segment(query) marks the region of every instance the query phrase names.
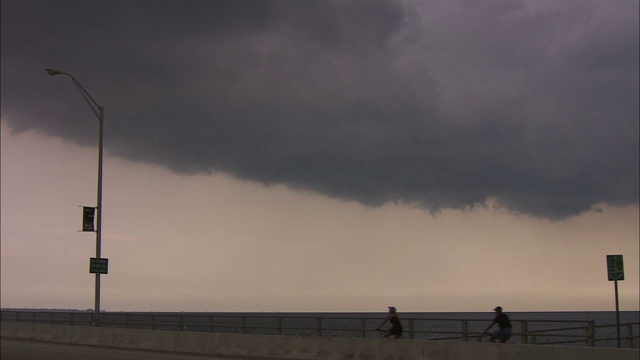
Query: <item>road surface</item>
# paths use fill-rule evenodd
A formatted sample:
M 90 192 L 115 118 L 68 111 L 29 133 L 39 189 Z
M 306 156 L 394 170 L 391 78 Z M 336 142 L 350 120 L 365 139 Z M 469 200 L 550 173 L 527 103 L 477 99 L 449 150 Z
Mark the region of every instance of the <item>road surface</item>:
M 112 360 L 218 360 L 242 360 L 237 358 L 228 358 L 197 355 L 190 355 L 170 354 L 157 352 L 115 349 L 86 346 L 48 343 L 3 339 L 0 339 L 0 359 L 5 360 Z

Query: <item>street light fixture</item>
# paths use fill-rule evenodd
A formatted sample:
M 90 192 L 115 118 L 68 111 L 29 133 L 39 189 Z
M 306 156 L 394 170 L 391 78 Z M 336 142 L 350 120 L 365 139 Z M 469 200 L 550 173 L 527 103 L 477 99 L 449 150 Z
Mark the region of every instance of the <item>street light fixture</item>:
M 103 156 L 103 131 L 104 107 L 99 105 L 76 79 L 70 74 L 62 71 L 51 69 L 46 69 L 47 74 L 51 76 L 60 75 L 65 75 L 69 76 L 81 93 L 99 120 L 99 149 L 98 172 L 97 197 L 97 204 L 96 249 L 96 258 L 101 260 L 101 256 L 102 210 L 102 178 Z M 100 272 L 95 272 L 95 301 L 94 314 L 92 324 L 94 326 L 99 326 L 100 318 Z

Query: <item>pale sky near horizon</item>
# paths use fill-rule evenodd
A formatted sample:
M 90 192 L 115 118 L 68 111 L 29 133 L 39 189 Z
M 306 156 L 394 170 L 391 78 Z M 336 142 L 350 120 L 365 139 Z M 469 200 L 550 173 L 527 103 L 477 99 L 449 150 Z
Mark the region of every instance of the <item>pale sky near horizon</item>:
M 634 0 L 592 1 L 555 0 L 417 1 L 410 0 L 334 1 L 32 1 L 2 0 L 1 179 L 1 307 L 91 309 L 94 305 L 94 276 L 89 273 L 89 258 L 95 256 L 95 234 L 81 232 L 81 206 L 95 206 L 96 194 L 98 121 L 67 76 L 47 76 L 45 67 L 70 72 L 105 109 L 105 146 L 102 256 L 109 259 L 109 274 L 102 276 L 101 309 L 115 311 L 385 311 L 390 304 L 402 311 L 489 311 L 499 304 L 509 311 L 614 310 L 614 290 L 606 275 L 606 254 L 624 254 L 626 280 L 619 283 L 621 310 L 639 310 L 639 64 L 638 2 Z
M 606 208 L 600 213 L 592 212 L 557 223 L 490 209 L 467 211 L 447 211 L 434 215 L 411 207 L 390 205 L 378 209 L 289 190 L 281 186 L 267 187 L 220 176 L 181 176 L 152 165 L 137 164 L 107 156 L 105 160 L 103 256 L 109 258 L 110 273 L 102 276 L 102 309 L 116 311 L 376 311 L 392 304 L 405 311 L 484 311 L 498 304 L 513 311 L 614 310 L 613 283 L 606 280 L 606 254 L 624 254 L 627 280 L 619 282 L 621 310 L 638 310 L 638 207 Z M 93 275 L 88 273 L 89 258 L 95 256 L 95 234 L 79 232 L 81 225 L 81 205 L 93 205 L 95 195 L 97 151 L 89 147 L 80 147 L 31 131 L 12 135 L 4 123 L 2 127 L 2 307 L 93 309 Z

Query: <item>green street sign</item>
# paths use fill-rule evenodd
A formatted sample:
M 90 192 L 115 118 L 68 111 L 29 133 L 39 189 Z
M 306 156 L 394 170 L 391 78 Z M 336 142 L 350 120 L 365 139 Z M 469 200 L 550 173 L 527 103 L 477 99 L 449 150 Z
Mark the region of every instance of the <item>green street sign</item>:
M 90 258 L 90 273 L 105 274 L 109 273 L 108 272 L 108 259 L 106 258 Z
M 607 255 L 607 261 L 608 281 L 615 281 L 624 280 L 624 276 L 623 255 Z
M 624 273 L 615 273 L 613 274 L 609 273 L 608 276 L 608 280 L 611 281 L 624 280 Z

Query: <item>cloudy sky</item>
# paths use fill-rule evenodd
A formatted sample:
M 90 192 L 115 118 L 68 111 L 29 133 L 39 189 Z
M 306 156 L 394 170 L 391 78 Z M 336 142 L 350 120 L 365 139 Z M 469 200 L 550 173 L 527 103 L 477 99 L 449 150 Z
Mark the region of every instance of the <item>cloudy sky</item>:
M 88 273 L 89 258 L 95 256 L 95 235 L 81 230 L 81 205 L 96 206 L 98 121 L 68 76 L 48 77 L 45 67 L 71 73 L 105 109 L 104 131 L 105 145 L 102 255 L 109 259 L 109 274 L 101 277 L 103 310 L 231 311 L 384 311 L 389 304 L 406 311 L 485 311 L 499 304 L 510 310 L 613 310 L 613 283 L 606 281 L 606 254 L 624 254 L 626 278 L 620 285 L 622 310 L 639 310 L 639 61 L 638 4 L 637 0 L 337 1 L 41 1 L 3 0 L 1 30 L 2 213 L 1 264 L 1 307 L 93 308 L 93 275 Z

